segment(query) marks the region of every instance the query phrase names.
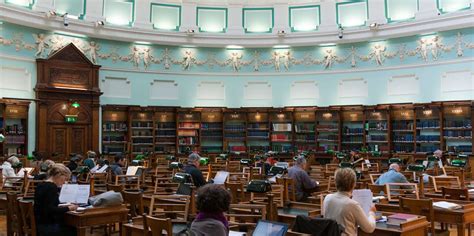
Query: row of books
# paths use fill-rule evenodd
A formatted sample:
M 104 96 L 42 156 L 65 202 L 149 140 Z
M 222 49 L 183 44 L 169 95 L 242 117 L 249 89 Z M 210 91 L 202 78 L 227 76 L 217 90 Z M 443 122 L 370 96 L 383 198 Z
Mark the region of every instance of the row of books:
M 180 137 L 178 140 L 179 145 L 194 145 L 198 144 L 199 140 L 198 137 Z
M 9 136 L 8 133 L 5 137 L 5 143 L 8 144 L 24 144 L 26 140 L 26 136 L 25 135 L 17 136 Z
M 315 141 L 315 135 L 313 134 L 309 134 L 307 135 L 297 135 L 295 136 L 296 140 L 302 140 L 311 141 Z
M 413 130 L 413 125 L 415 124 L 411 121 L 394 121 L 396 122 L 392 122 L 392 130 Z
M 214 153 L 221 153 L 223 151 L 222 148 L 223 147 L 215 146 L 202 146 L 201 148 L 201 152 Z
M 437 145 L 425 145 L 417 147 L 417 152 L 433 152 L 439 149 L 439 146 Z
M 295 124 L 295 129 L 296 133 L 303 132 L 314 132 L 315 130 L 315 124 Z
M 414 140 L 414 136 L 411 134 L 406 134 L 404 135 L 394 135 L 393 137 L 393 141 L 404 142 L 404 141 L 409 142 L 413 142 Z
M 132 152 L 135 153 L 144 153 L 153 152 L 153 147 L 151 146 L 133 146 L 132 148 Z
M 414 150 L 413 145 L 395 145 L 393 148 L 395 152 L 413 152 Z
M 368 135 L 367 137 L 367 141 L 387 141 L 387 136 L 385 135 Z
M 156 135 L 157 136 L 176 136 L 176 130 L 157 130 Z
M 174 146 L 166 145 L 158 145 L 156 146 L 155 147 L 155 152 L 160 153 L 175 153 L 175 149 L 176 150 Z
M 104 142 L 122 142 L 126 141 L 126 137 L 124 136 L 103 136 L 103 138 L 102 138 Z
M 354 128 L 344 127 L 343 132 L 343 134 L 363 134 L 364 130 L 363 128 Z
M 323 135 L 319 134 L 317 139 L 320 140 L 336 140 L 336 142 L 339 138 L 338 135 L 329 134 L 325 135 Z
M 179 130 L 178 132 L 178 136 L 198 136 L 198 131 L 196 130 Z
M 293 147 L 291 145 L 287 144 L 279 144 L 277 145 L 272 145 L 271 150 L 275 152 L 289 152 L 293 151 Z
M 110 146 L 103 146 L 103 152 L 106 153 L 123 153 L 124 151 L 124 147 Z
M 464 128 L 471 128 L 471 121 L 469 120 L 446 120 L 445 123 L 445 127 L 449 127 Z
M 320 129 L 338 129 L 338 124 L 319 124 L 317 127 L 318 131 Z
M 138 136 L 153 136 L 153 134 L 152 130 L 133 130 L 131 135 L 133 136 L 131 137 Z
M 470 145 L 452 145 L 454 146 L 448 145 L 447 150 L 448 148 L 448 152 L 466 152 L 470 153 L 472 150 L 472 146 Z
M 234 152 L 244 152 L 246 151 L 246 147 L 244 146 L 229 146 L 229 151 Z
M 270 148 L 269 146 L 257 145 L 259 146 L 255 145 L 249 145 L 248 148 L 249 152 L 253 152 L 251 153 L 258 152 L 267 152 L 271 149 Z
M 226 131 L 245 131 L 246 129 L 245 125 L 243 124 L 226 124 L 224 127 Z
M 222 123 L 202 123 L 201 126 L 202 129 L 222 129 Z
M 342 142 L 363 142 L 363 137 L 361 136 L 343 136 L 342 138 Z
M 155 143 L 169 144 L 173 144 L 174 146 L 175 142 L 175 137 L 159 137 L 155 138 Z
M 445 130 L 443 133 L 444 136 L 451 137 L 470 137 L 472 134 L 471 130 Z
M 131 123 L 132 128 L 153 128 L 153 122 L 143 122 L 135 121 Z
M 381 121 L 379 122 L 368 122 L 367 129 L 370 130 L 386 130 L 388 126 L 386 121 Z
M 248 131 L 248 136 L 251 137 L 263 137 L 268 138 L 269 133 L 267 132 L 269 131 Z
M 236 139 L 241 138 L 245 138 L 245 133 L 226 133 L 224 137 L 230 139 L 234 138 Z
M 24 128 L 23 127 L 23 126 L 16 124 L 14 125 L 9 125 L 5 126 L 4 130 L 5 132 L 5 134 L 24 134 L 25 132 Z
M 178 128 L 183 128 L 187 129 L 185 128 L 194 129 L 199 129 L 200 127 L 200 123 L 192 122 L 181 122 L 183 123 L 179 123 Z
M 147 138 L 149 137 L 135 137 L 131 139 L 134 144 L 153 144 L 153 137 Z
M 295 145 L 295 146 L 298 151 L 298 152 L 307 151 L 314 150 L 314 146 L 302 145 L 298 145 L 299 144 Z
M 428 141 L 426 142 L 435 141 L 440 141 L 440 136 L 438 135 L 418 135 L 416 139 L 418 141 Z
M 248 128 L 251 129 L 268 129 L 268 124 L 264 123 L 250 123 L 249 125 L 248 123 Z
M 440 126 L 439 120 L 423 120 L 421 121 L 417 121 L 417 125 L 416 123 L 417 128 L 422 128 L 420 129 L 429 128 L 439 128 Z
M 201 135 L 202 135 L 202 137 L 207 136 L 220 137 L 218 136 L 222 137 L 222 131 L 208 130 L 204 130 Z
M 271 136 L 271 140 L 274 141 L 291 141 L 291 136 L 288 134 L 272 134 Z
M 155 128 L 158 129 L 176 129 L 176 123 L 174 122 L 159 122 L 161 123 L 156 123 L 156 124 Z
M 291 123 L 287 123 L 283 124 L 279 123 L 280 124 L 272 124 L 273 131 L 286 131 L 290 132 L 292 131 L 292 127 Z
M 101 126 L 103 126 L 103 131 L 110 131 L 115 132 L 113 131 L 120 132 L 126 132 L 128 130 L 127 125 L 126 123 L 105 123 Z

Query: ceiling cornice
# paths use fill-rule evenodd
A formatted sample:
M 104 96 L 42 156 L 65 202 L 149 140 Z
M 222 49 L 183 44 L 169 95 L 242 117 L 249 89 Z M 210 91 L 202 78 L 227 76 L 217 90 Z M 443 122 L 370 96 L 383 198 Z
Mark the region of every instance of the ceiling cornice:
M 95 23 L 82 20 L 70 20 L 69 26 L 65 27 L 61 18 L 47 18 L 44 13 L 29 10 L 11 6 L 4 4 L 0 4 L 0 20 L 12 23 L 45 30 L 56 31 L 65 31 L 97 38 L 130 42 L 139 41 L 146 41 L 154 44 L 167 45 L 190 45 L 206 47 L 224 47 L 228 45 L 240 45 L 246 47 L 270 47 L 276 45 L 282 44 L 294 46 L 305 46 L 316 45 L 326 43 L 350 43 L 395 38 L 427 33 L 473 27 L 474 17 L 474 11 L 470 10 L 442 15 L 426 20 L 420 20 L 401 23 L 381 25 L 377 31 L 371 30 L 367 27 L 356 29 L 348 29 L 344 30 L 344 38 L 339 40 L 337 29 L 324 31 L 289 33 L 282 37 L 275 34 L 223 34 L 197 33 L 191 36 L 183 32 L 165 32 L 154 30 L 149 30 L 134 28 L 118 27 L 107 25 L 100 27 L 95 27 Z

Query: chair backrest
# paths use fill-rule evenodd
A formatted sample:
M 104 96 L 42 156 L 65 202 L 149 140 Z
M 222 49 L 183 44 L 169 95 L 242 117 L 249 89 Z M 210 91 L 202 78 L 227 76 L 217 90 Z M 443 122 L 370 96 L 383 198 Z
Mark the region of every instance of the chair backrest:
M 366 171 L 370 172 L 379 173 L 380 171 L 379 164 L 377 163 L 364 163 L 366 162 L 362 163 L 362 171 Z
M 240 161 L 228 161 L 227 164 L 227 171 L 232 172 L 240 172 L 241 170 L 241 168 Z
M 376 180 L 383 174 L 369 174 L 370 179 L 372 184 L 375 184 Z
M 33 202 L 29 201 L 19 200 L 18 204 L 19 204 L 20 213 L 21 217 L 21 222 L 23 235 L 27 235 L 36 236 L 37 229 L 36 228 L 36 222 L 33 207 Z
M 416 172 L 412 171 L 402 171 L 399 173 L 403 174 L 408 181 L 413 182 L 416 178 Z
M 28 180 L 23 195 L 24 198 L 30 198 L 34 197 L 35 190 L 37 185 L 44 182 L 44 180 Z
M 171 218 L 173 222 L 187 222 L 190 211 L 190 196 L 184 195 L 153 195 L 150 202 L 149 211 L 149 215 L 158 217 L 163 218 L 167 217 Z
M 246 201 L 245 200 L 245 192 L 244 186 L 242 182 L 228 182 L 224 184 L 226 185 L 225 186 L 230 192 L 232 197 L 231 199 L 231 203 L 235 204 Z
M 129 212 L 132 218 L 133 217 L 139 216 L 144 213 L 143 198 L 143 193 L 139 192 L 132 192 L 122 191 L 122 195 L 124 202 L 127 206 L 129 208 Z
M 296 191 L 295 186 L 294 179 L 293 179 L 286 177 L 282 177 L 284 178 L 276 178 L 278 186 L 279 185 L 283 185 L 284 195 L 284 201 L 296 201 Z
M 386 196 L 387 194 L 385 193 L 386 189 L 386 186 L 384 185 L 368 184 L 368 188 L 370 189 L 374 196 Z
M 106 185 L 107 191 L 121 192 L 124 190 L 124 186 L 122 185 L 118 185 L 108 184 Z
M 115 185 L 123 185 L 125 190 L 139 190 L 140 188 L 141 179 L 140 176 L 136 175 L 117 175 L 115 178 Z
M 419 193 L 417 184 L 413 183 L 387 183 L 386 185 L 385 183 L 387 197 L 389 202 L 397 202 L 400 197 L 411 197 L 417 199 L 419 199 Z
M 228 213 L 226 213 L 227 218 L 228 216 L 230 226 L 239 226 L 244 225 L 246 226 L 251 225 L 255 226 L 258 221 L 267 219 L 267 206 L 263 204 L 231 204 Z
M 464 189 L 458 188 L 450 188 L 442 187 L 442 192 L 443 198 L 447 199 L 458 200 L 465 200 L 469 201 L 469 192 L 467 188 L 462 188 Z
M 400 197 L 399 200 L 400 211 L 406 213 L 418 215 L 425 216 L 430 223 L 431 223 L 431 235 L 435 235 L 435 227 L 433 203 L 432 199 L 414 199 L 410 198 Z
M 162 236 L 164 231 L 168 236 L 173 235 L 172 226 L 172 222 L 170 218 L 158 218 L 150 216 L 144 215 L 143 214 L 144 235 L 145 236 Z
M 434 189 L 436 192 L 440 192 L 442 191 L 442 187 L 453 188 L 461 188 L 461 184 L 458 176 L 431 176 L 431 177 L 433 181 Z
M 241 182 L 246 183 L 250 181 L 249 177 L 250 175 L 249 173 L 237 172 L 230 172 L 228 178 L 227 177 L 227 182 Z
M 3 181 L 2 191 L 9 191 L 16 192 L 20 193 L 23 192 L 25 183 L 25 178 L 21 177 L 6 177 L 3 179 L 4 183 Z
M 18 235 L 21 235 L 22 231 L 21 218 L 20 214 L 21 214 L 18 206 L 18 193 L 16 192 L 7 192 L 6 196 L 7 198 L 7 221 L 11 222 L 10 226 L 10 230 Z
M 157 195 L 176 194 L 179 187 L 179 183 L 165 182 L 160 182 L 156 181 L 155 184 L 153 193 L 156 195 Z
M 271 193 L 274 195 L 273 202 L 277 204 L 278 207 L 283 207 L 284 205 L 284 187 L 283 185 L 273 184 L 271 187 Z M 253 201 L 266 201 L 267 199 L 267 193 L 256 193 L 252 192 L 251 195 L 250 200 Z

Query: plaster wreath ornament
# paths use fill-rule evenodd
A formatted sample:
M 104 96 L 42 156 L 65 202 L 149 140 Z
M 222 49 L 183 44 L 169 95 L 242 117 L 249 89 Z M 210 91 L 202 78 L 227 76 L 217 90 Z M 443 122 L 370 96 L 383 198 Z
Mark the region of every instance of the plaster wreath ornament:
M 419 53 L 421 58 L 426 62 L 428 59 L 428 47 L 430 43 L 428 39 L 423 39 L 418 40 L 418 46 L 415 50 Z
M 34 39 L 35 39 L 36 46 L 36 50 L 35 57 L 41 57 L 41 56 L 45 50 L 45 49 L 49 47 L 49 46 L 47 42 L 46 36 L 44 34 L 40 33 L 41 34 L 32 34 Z

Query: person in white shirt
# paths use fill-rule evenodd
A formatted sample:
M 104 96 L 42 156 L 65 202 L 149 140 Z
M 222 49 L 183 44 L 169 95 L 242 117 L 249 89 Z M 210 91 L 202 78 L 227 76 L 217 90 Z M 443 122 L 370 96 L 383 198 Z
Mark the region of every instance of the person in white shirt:
M 367 233 L 372 233 L 375 229 L 376 225 L 375 218 L 375 205 L 371 208 L 367 216 L 359 203 L 351 199 L 351 196 L 356 184 L 356 173 L 350 168 L 339 168 L 335 174 L 335 179 L 337 192 L 326 196 L 323 203 L 324 218 L 336 220 L 335 221 L 340 225 L 344 227 L 344 231 L 342 235 L 352 236 L 358 234 L 358 226 L 363 231 Z
M 12 166 L 13 166 L 17 165 L 20 161 L 19 160 L 16 156 L 10 156 L 2 165 L 2 174 L 4 179 L 7 177 L 19 177 L 19 176 L 15 171 Z M 4 185 L 9 187 L 13 185 L 12 184 L 10 181 L 6 181 Z

